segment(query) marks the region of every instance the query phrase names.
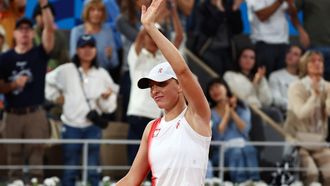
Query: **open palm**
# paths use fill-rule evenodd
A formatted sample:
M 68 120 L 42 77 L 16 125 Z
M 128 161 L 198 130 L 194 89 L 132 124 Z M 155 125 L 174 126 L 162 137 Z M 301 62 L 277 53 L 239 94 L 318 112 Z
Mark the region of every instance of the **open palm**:
M 158 13 L 159 7 L 163 5 L 166 0 L 152 0 L 152 2 L 150 6 L 148 8 L 144 5 L 142 5 L 141 23 L 144 25 L 151 24 L 153 24 L 155 21 L 157 17 Z

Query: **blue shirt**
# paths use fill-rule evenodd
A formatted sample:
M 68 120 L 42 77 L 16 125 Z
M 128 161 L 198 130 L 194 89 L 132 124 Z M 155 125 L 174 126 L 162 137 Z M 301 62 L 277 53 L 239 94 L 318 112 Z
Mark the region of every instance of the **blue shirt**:
M 213 121 L 212 130 L 212 136 L 213 140 L 222 141 L 226 141 L 237 138 L 242 138 L 246 140 L 250 139 L 249 138 L 249 133 L 251 126 L 251 114 L 250 109 L 239 106 L 237 106 L 236 111 L 239 117 L 243 120 L 246 125 L 243 131 L 240 131 L 237 127 L 233 120 L 231 118 L 224 133 L 222 134 L 218 131 L 218 127 L 221 122 L 222 118 L 214 108 L 211 111 L 212 123 Z
M 114 41 L 112 29 L 108 23 L 104 23 L 101 28 L 100 32 L 99 32 L 95 34 L 91 34 L 95 37 L 96 41 L 97 55 L 97 60 L 100 66 L 108 70 L 117 67 L 119 64 L 118 56 L 116 51 L 117 49 Z M 75 27 L 71 30 L 70 43 L 70 56 L 73 56 L 76 52 L 76 47 L 78 38 L 85 33 L 84 25 L 82 24 Z M 108 57 L 105 52 L 105 48 L 109 47 L 113 48 L 112 49 L 112 54 L 111 58 Z
M 121 36 L 120 32 L 117 31 L 115 23 L 117 18 L 120 14 L 120 9 L 118 5 L 116 0 L 103 0 L 103 2 L 105 6 L 107 13 L 107 21 L 112 29 L 115 43 L 117 49 L 118 48 L 122 48 L 122 43 Z M 85 0 L 84 3 L 84 7 L 89 1 L 89 0 Z

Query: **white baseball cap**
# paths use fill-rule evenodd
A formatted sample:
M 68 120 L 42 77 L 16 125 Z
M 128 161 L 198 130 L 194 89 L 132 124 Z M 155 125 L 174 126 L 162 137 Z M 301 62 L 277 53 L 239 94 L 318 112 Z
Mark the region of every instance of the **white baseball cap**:
M 150 84 L 150 80 L 157 82 L 163 82 L 168 80 L 172 78 L 177 79 L 176 75 L 168 62 L 165 62 L 161 63 L 152 68 L 148 75 L 142 78 L 138 81 L 138 87 L 142 89 L 145 89 L 150 87 L 149 82 Z

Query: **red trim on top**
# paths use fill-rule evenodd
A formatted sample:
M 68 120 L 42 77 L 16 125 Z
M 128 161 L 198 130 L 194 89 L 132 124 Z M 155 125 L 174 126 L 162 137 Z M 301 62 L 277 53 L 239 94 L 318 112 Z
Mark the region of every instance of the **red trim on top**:
M 154 133 L 158 125 L 160 124 L 161 118 L 157 118 L 159 119 L 154 120 L 152 124 L 150 125 L 152 125 L 148 136 L 148 142 L 147 140 L 148 148 L 148 161 L 151 172 L 152 172 L 152 167 L 151 162 L 149 157 L 150 157 L 149 153 L 150 151 L 150 147 Z M 153 177 L 153 175 L 151 180 L 152 182 L 152 186 L 156 186 L 156 177 Z

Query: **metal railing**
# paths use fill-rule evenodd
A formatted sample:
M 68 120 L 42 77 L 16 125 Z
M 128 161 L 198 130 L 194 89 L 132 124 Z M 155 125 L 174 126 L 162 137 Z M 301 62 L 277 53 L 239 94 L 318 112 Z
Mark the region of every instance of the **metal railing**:
M 141 142 L 138 140 L 116 140 L 112 139 L 92 140 L 68 139 L 64 140 L 42 139 L 0 139 L 0 144 L 65 144 L 83 144 L 82 165 L 80 166 L 52 165 L 0 165 L 0 170 L 19 169 L 25 170 L 28 169 L 58 170 L 71 169 L 77 169 L 81 170 L 82 178 L 82 182 L 85 186 L 87 183 L 87 174 L 88 170 L 128 170 L 130 167 L 126 165 L 118 166 L 88 166 L 88 148 L 89 144 L 108 144 L 119 145 L 138 144 Z M 264 171 L 276 171 L 278 167 L 260 167 L 250 168 L 242 167 L 238 168 L 230 167 L 225 167 L 224 162 L 224 154 L 227 148 L 234 147 L 233 145 L 223 141 L 211 141 L 211 146 L 220 146 L 220 151 L 219 166 L 213 169 L 219 171 L 219 178 L 223 180 L 225 171 L 241 170 Z M 261 146 L 273 146 L 271 147 L 280 146 L 289 146 L 287 145 L 296 146 L 307 145 L 318 146 L 322 146 L 329 147 L 330 143 L 318 143 L 296 142 L 292 143 L 284 142 L 271 142 L 247 142 L 246 145 Z M 289 169 L 289 171 L 298 171 L 296 172 L 306 171 L 306 169 L 298 167 L 294 167 Z

